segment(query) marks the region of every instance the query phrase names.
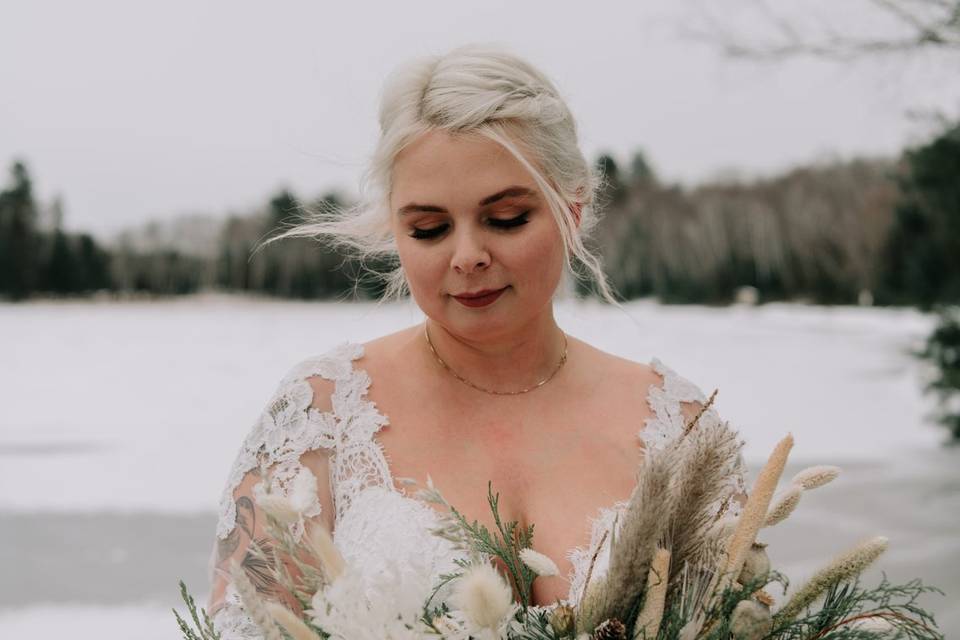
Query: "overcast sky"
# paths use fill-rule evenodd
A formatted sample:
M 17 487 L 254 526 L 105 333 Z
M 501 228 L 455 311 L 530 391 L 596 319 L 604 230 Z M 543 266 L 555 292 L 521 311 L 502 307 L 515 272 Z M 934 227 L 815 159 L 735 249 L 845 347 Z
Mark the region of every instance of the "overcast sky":
M 503 44 L 545 70 L 558 85 L 579 121 L 583 148 L 591 159 L 604 150 L 624 161 L 641 148 L 664 179 L 692 183 L 728 170 L 768 174 L 794 164 L 839 155 L 894 153 L 925 130 L 905 114 L 914 108 L 939 108 L 956 113 L 960 104 L 960 72 L 933 55 L 840 64 L 804 59 L 775 64 L 730 61 L 711 46 L 679 35 L 700 12 L 694 0 L 599 2 L 370 2 L 165 0 L 161 2 L 5 0 L 0 11 L 0 161 L 5 171 L 15 157 L 28 161 L 40 199 L 63 195 L 67 229 L 85 229 L 103 235 L 146 220 L 196 212 L 221 214 L 250 210 L 283 185 L 306 197 L 334 188 L 353 193 L 363 164 L 375 141 L 377 99 L 384 77 L 402 60 L 473 41 Z M 835 3 L 839 23 L 862 24 L 854 3 Z M 723 18 L 747 24 L 756 18 L 734 10 L 742 1 L 728 0 Z

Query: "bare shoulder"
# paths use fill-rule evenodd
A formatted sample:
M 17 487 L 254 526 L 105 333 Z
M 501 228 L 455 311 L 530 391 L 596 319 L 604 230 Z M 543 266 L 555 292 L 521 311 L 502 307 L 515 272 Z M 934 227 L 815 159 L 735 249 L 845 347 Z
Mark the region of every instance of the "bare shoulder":
M 574 348 L 581 363 L 581 371 L 585 375 L 589 385 L 600 385 L 616 395 L 622 394 L 626 397 L 636 397 L 638 389 L 647 390 L 650 385 L 662 385 L 662 376 L 648 363 L 642 363 L 609 353 L 578 339 L 570 338 L 571 354 Z
M 417 329 L 413 327 L 374 339 L 362 344 L 362 356 L 355 361 L 355 365 L 363 369 L 375 380 L 389 374 L 389 369 L 394 366 L 397 361 L 402 361 L 401 351 L 404 345 L 410 342 L 412 333 Z M 331 397 L 335 388 L 334 381 L 319 375 L 312 375 L 306 379 L 313 391 L 312 407 L 322 411 L 332 411 L 332 404 Z

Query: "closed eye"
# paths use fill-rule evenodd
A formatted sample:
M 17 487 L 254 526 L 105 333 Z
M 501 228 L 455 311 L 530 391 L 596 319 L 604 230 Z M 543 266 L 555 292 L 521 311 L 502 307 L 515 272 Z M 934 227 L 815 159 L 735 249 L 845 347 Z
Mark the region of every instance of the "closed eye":
M 529 215 L 530 211 L 528 210 L 512 218 L 488 218 L 487 223 L 492 227 L 507 229 L 521 226 L 529 222 Z
M 432 239 L 438 237 L 448 229 L 449 224 L 442 224 L 426 229 L 415 227 L 412 228 L 410 236 L 416 239 Z

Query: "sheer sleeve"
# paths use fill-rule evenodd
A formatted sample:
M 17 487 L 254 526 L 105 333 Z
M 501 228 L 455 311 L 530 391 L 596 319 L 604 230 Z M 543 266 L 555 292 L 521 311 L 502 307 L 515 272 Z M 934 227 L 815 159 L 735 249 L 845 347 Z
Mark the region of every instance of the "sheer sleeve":
M 248 640 L 261 638 L 262 634 L 245 611 L 229 574 L 231 559 L 237 562 L 260 594 L 268 598 L 284 599 L 262 558 L 250 551 L 253 543 L 270 553 L 270 542 L 265 533 L 265 518 L 254 498 L 258 489 L 289 497 L 304 469 L 309 469 L 316 481 L 316 498 L 298 507 L 304 517 L 289 526 L 296 537 L 303 535 L 305 519 L 318 518 L 332 531 L 334 507 L 330 483 L 329 460 L 333 439 L 335 418 L 329 407 L 341 359 L 321 357 L 304 361 L 293 367 L 283 379 L 246 437 L 231 469 L 221 501 L 215 541 L 209 564 L 211 592 L 208 608 L 222 640 Z

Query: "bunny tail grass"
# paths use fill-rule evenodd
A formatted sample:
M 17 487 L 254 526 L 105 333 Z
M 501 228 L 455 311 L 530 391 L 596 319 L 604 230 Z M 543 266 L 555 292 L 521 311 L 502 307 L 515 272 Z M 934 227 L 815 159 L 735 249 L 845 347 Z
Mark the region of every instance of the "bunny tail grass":
M 755 542 L 757 534 L 765 522 L 768 510 L 778 483 L 783 471 L 794 442 L 792 435 L 789 434 L 777 444 L 754 484 L 746 504 L 743 508 L 738 524 L 727 546 L 727 562 L 722 572 L 718 593 L 722 593 L 729 585 L 731 580 L 738 575 L 747 552 Z
M 669 549 L 663 548 L 658 548 L 654 555 L 648 576 L 646 592 L 643 606 L 635 624 L 633 636 L 633 640 L 642 640 L 656 638 L 664 612 L 667 590 L 671 553 Z

